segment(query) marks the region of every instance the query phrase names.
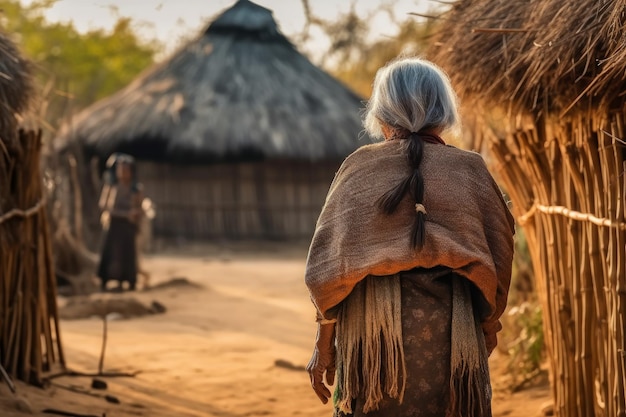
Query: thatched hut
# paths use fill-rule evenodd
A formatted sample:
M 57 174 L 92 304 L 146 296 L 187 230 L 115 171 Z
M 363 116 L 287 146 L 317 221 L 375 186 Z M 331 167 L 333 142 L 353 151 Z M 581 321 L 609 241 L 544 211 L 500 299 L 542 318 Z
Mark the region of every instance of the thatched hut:
M 475 123 L 474 144 L 486 146 L 494 158 L 494 166 L 513 201 L 513 209 L 526 234 L 533 262 L 539 295 L 543 305 L 545 334 L 551 367 L 556 416 L 626 416 L 626 356 L 626 158 L 626 1 L 566 0 L 511 1 L 491 0 L 460 0 L 442 17 L 437 42 L 431 51 L 431 57 L 448 71 L 467 106 L 466 113 Z
M 40 164 L 41 132 L 18 130 L 33 95 L 32 80 L 28 62 L 21 55 L 13 43 L 5 34 L 0 32 L 0 295 L 0 366 L 11 375 L 28 382 L 41 384 L 44 372 L 49 371 L 55 363 L 65 364 L 60 340 L 56 299 L 56 288 Z
M 297 238 L 310 236 L 330 182 L 340 161 L 359 145 L 361 99 L 298 52 L 279 30 L 270 10 L 246 0 L 239 0 L 235 5 L 221 14 L 195 39 L 182 48 L 170 58 L 148 70 L 123 90 L 95 104 L 73 118 L 60 134 L 59 146 L 78 142 L 88 160 L 95 157 L 101 162 L 114 152 L 129 153 L 139 160 L 138 170 L 147 195 L 155 201 L 157 212 L 153 232 L 158 236 L 196 238 Z M 93 202 L 84 201 L 85 208 L 92 207 Z M 91 194 L 84 197 L 94 200 L 95 196 Z

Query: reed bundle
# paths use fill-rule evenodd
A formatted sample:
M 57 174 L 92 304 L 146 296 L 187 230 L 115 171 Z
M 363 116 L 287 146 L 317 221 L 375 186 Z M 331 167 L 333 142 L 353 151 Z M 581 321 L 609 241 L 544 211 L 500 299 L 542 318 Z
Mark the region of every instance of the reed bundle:
M 513 203 L 513 210 L 525 232 L 535 271 L 536 285 L 543 305 L 545 337 L 551 370 L 555 415 L 562 417 L 626 417 L 626 126 L 626 73 L 623 66 L 626 61 L 626 0 L 540 0 L 534 1 L 460 0 L 441 17 L 440 33 L 429 56 L 448 71 L 464 102 L 473 104 L 466 109 L 476 151 L 486 145 L 494 161 L 494 166 Z
M 60 336 L 56 298 L 56 280 L 53 268 L 51 245 L 40 165 L 41 131 L 20 131 L 12 150 L 0 153 L 0 200 L 4 203 L 0 207 L 0 362 L 11 375 L 33 384 L 41 384 L 45 372 L 50 370 L 55 363 L 65 364 Z
M 0 364 L 12 375 L 27 382 L 41 384 L 43 373 L 56 363 L 65 364 L 59 332 L 56 298 L 56 284 L 52 266 L 52 255 L 40 164 L 41 132 L 17 130 L 22 116 L 27 113 L 33 92 L 30 65 L 22 56 L 6 34 L 0 32 Z
M 500 164 L 499 174 L 510 195 L 525 231 L 532 257 L 537 287 L 544 311 L 545 335 L 551 368 L 556 415 L 571 417 L 605 416 L 618 417 L 626 415 L 626 400 L 624 394 L 626 375 L 624 348 L 626 341 L 626 179 L 626 155 L 622 146 L 608 136 L 596 133 L 602 128 L 624 138 L 626 117 L 623 112 L 606 119 L 587 118 L 581 115 L 559 124 L 558 131 L 549 125 L 530 130 L 513 132 L 504 140 L 493 136 L 487 140 L 490 150 Z M 549 131 L 550 140 L 542 141 L 536 131 Z

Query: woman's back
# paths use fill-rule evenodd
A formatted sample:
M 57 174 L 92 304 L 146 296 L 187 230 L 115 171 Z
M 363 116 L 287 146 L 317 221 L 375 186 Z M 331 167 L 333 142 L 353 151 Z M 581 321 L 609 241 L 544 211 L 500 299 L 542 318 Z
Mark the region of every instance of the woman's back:
M 444 266 L 468 278 L 481 289 L 492 310 L 496 310 L 496 294 L 500 276 L 510 276 L 512 249 L 513 220 L 498 188 L 488 171 L 480 155 L 444 145 L 426 143 L 421 169 L 424 176 L 425 187 L 423 205 L 426 211 L 425 232 L 425 245 L 419 250 L 410 245 L 410 235 L 415 216 L 415 204 L 407 195 L 394 213 L 389 216 L 378 209 L 378 199 L 393 185 L 406 176 L 408 170 L 403 141 L 395 140 L 362 147 L 347 158 L 333 181 L 312 242 L 312 247 L 333 248 L 327 252 L 322 250 L 310 251 L 307 266 L 307 284 L 315 297 L 320 297 L 318 307 L 324 310 L 338 304 L 364 275 L 390 275 L 415 268 L 429 268 Z M 341 212 L 341 223 L 334 217 Z
M 457 126 L 458 118 L 456 96 L 445 74 L 433 64 L 419 59 L 403 59 L 390 64 L 378 71 L 366 113 L 365 126 L 370 136 L 383 138 L 385 142 L 361 147 L 346 159 L 335 176 L 316 226 L 308 256 L 305 280 L 318 313 L 318 341 L 308 368 L 314 389 L 323 402 L 331 395 L 322 382 L 323 374 L 334 376 L 335 355 L 332 342 L 336 331 L 336 360 L 338 381 L 335 406 L 340 416 L 410 416 L 468 415 L 486 417 L 491 416 L 487 356 L 496 345 L 496 334 L 501 328 L 498 320 L 506 305 L 512 265 L 514 222 L 501 193 L 479 155 L 446 145 L 439 135 Z M 428 382 L 423 376 L 444 373 L 444 377 Z

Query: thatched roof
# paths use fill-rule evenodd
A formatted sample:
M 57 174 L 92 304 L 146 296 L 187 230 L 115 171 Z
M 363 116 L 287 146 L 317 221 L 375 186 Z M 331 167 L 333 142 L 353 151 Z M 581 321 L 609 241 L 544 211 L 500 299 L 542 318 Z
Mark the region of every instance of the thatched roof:
M 16 135 L 16 115 L 24 111 L 29 103 L 33 91 L 30 68 L 29 64 L 21 55 L 14 44 L 5 33 L 0 32 L 0 141 Z
M 78 139 L 89 152 L 104 158 L 114 152 L 126 152 L 141 159 L 162 160 L 173 162 L 202 162 L 228 158 L 268 157 L 314 159 L 344 157 L 359 145 L 361 99 L 298 52 L 280 32 L 270 10 L 246 0 L 241 0 L 222 14 L 197 38 L 182 48 L 169 59 L 148 70 L 123 90 L 93 105 L 75 117 L 60 133 L 58 147 Z
M 475 97 L 492 105 L 501 105 L 528 112 L 546 109 L 556 114 L 561 114 L 569 110 L 576 103 L 597 106 L 611 106 L 613 100 L 623 97 L 626 85 L 626 0 L 459 0 L 441 18 L 435 45 L 428 56 L 449 72 L 458 91 L 465 97 Z

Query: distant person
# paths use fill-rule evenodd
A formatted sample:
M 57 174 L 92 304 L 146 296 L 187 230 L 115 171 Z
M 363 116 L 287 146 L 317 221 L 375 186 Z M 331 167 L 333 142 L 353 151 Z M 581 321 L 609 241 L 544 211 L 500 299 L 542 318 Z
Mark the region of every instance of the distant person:
M 307 368 L 313 388 L 324 404 L 333 397 L 336 416 L 491 417 L 491 391 L 487 358 L 496 345 L 496 334 L 501 328 L 499 318 L 505 309 L 512 268 L 514 221 L 500 191 L 479 154 L 461 150 L 445 144 L 440 135 L 456 126 L 458 121 L 456 96 L 445 73 L 429 61 L 405 57 L 378 70 L 364 124 L 370 136 L 385 139 L 380 143 L 363 146 L 346 159 L 335 176 L 310 246 L 306 270 L 306 283 L 318 312 L 318 334 L 312 358 Z M 334 397 L 323 382 L 333 385 L 336 371 L 337 383 Z
M 136 290 L 138 267 L 137 233 L 143 212 L 142 208 L 143 194 L 140 186 L 137 182 L 134 159 L 130 155 L 120 154 L 113 154 L 107 162 L 107 170 L 105 174 L 105 181 L 100 198 L 99 205 L 103 213 L 102 217 L 105 234 L 100 261 L 97 274 L 101 281 L 101 290 L 106 291 L 108 281 L 113 280 L 118 281 L 120 290 L 124 282 L 128 283 L 129 290 Z

